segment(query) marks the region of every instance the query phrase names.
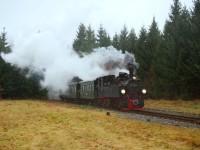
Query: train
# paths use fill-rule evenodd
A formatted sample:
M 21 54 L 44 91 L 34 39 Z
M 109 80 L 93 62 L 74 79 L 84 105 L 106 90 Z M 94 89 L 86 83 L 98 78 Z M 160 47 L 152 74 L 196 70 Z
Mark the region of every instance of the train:
M 78 80 L 80 81 L 73 82 L 70 84 L 66 93 L 60 95 L 61 100 L 66 100 L 82 104 L 89 104 L 107 108 L 111 108 L 121 110 L 131 110 L 142 109 L 144 106 L 144 100 L 146 93 L 147 95 L 147 89 L 143 88 L 141 80 L 133 73 L 134 67 L 134 65 L 129 63 L 128 66 L 129 73 L 123 72 L 119 72 L 118 76 L 113 75 L 109 75 L 96 78 L 95 80 L 89 81 L 84 81 Z

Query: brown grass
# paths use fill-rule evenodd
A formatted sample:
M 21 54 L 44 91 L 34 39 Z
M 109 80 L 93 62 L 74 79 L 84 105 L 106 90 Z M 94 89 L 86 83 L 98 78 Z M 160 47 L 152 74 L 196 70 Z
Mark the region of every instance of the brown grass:
M 135 149 L 154 149 L 152 150 L 161 149 L 178 149 L 182 150 L 193 149 L 200 149 L 200 129 L 181 128 L 172 126 L 156 124 L 157 123 L 147 123 L 135 120 L 119 118 L 114 114 L 107 116 L 105 110 L 96 109 L 92 109 L 85 107 L 81 107 L 60 103 L 41 102 L 41 101 L 16 100 L 14 101 L 0 101 L 0 149 L 5 150 L 14 149 L 18 150 L 29 149 L 42 149 L 58 150 L 67 149 L 71 150 L 78 149 L 112 149 L 116 150 L 120 149 L 124 150 Z
M 181 100 L 173 100 L 175 101 L 169 100 L 146 100 L 145 103 L 145 108 L 162 109 L 166 110 L 170 110 L 180 112 L 195 114 L 199 114 L 200 116 L 200 100 L 187 101 Z

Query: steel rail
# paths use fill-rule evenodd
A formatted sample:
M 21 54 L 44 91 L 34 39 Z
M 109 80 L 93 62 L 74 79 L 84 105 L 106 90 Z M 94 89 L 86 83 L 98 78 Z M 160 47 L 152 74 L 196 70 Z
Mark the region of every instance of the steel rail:
M 195 124 L 200 125 L 200 117 L 187 116 L 179 115 L 174 114 L 164 113 L 153 111 L 145 110 L 145 109 L 143 110 L 136 110 L 130 111 L 138 114 L 140 114 L 145 115 L 158 117 L 167 119 L 179 121 L 184 122 Z

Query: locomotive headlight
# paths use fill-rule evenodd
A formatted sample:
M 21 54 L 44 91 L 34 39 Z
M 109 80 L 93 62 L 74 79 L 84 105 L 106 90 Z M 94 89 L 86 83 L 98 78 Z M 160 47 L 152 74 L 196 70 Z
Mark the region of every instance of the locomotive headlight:
M 146 94 L 147 92 L 146 88 L 145 90 L 144 88 L 142 91 L 143 94 Z
M 126 90 L 125 89 L 121 89 L 121 94 L 123 94 L 123 96 L 126 92 Z
M 133 80 L 136 80 L 137 79 L 136 76 L 133 76 Z

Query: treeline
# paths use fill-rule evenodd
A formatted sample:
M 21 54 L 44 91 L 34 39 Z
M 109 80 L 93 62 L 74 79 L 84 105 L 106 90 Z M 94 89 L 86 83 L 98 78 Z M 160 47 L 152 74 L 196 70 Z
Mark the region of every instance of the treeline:
M 116 33 L 112 38 L 101 25 L 96 35 L 94 30 L 91 29 L 91 25 L 87 27 L 81 23 L 78 29 L 77 36 L 73 43 L 74 50 L 81 54 L 81 52 L 90 53 L 94 47 L 107 47 L 111 45 L 115 47 L 115 48 L 124 52 L 127 51 L 134 54 L 140 66 L 138 70 L 138 75 L 144 82 L 145 87 L 148 89 L 150 98 L 191 99 L 200 98 L 200 0 L 194 0 L 194 6 L 190 12 L 186 7 L 183 7 L 179 0 L 175 0 L 170 11 L 169 17 L 166 21 L 163 31 L 159 30 L 156 20 L 154 18 L 149 28 L 142 27 L 138 36 L 137 37 L 134 28 L 129 31 L 125 25 L 120 33 Z
M 40 81 L 43 79 L 42 75 L 35 73 L 30 73 L 30 71 L 28 68 L 22 69 L 19 68 L 6 62 L 2 59 L 2 53 L 6 54 L 11 52 L 11 48 L 8 44 L 7 42 L 5 29 L 4 29 L 0 36 L 0 98 L 7 98 L 11 99 L 15 98 L 46 98 L 47 96 L 47 90 L 42 88 L 40 85 Z

